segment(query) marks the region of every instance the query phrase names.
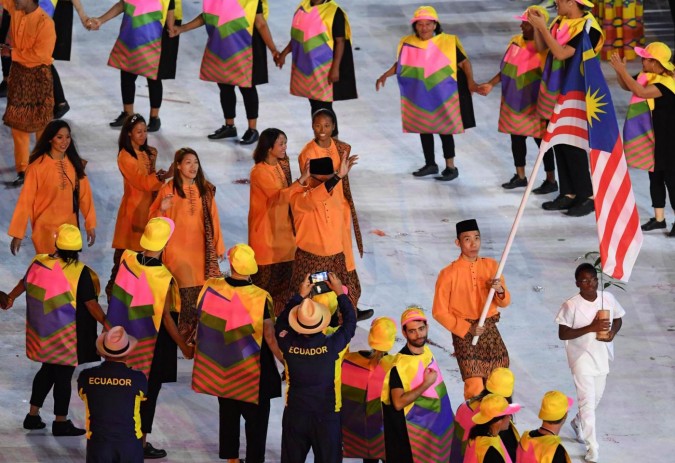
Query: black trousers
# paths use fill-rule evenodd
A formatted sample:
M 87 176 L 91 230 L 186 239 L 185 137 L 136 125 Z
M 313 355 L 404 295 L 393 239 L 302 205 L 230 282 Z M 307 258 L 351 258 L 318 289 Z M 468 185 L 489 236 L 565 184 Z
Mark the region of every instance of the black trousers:
M 670 200 L 670 204 L 675 212 L 675 172 L 669 171 L 659 171 L 657 172 L 649 172 L 650 188 L 650 195 L 652 203 L 652 207 L 657 208 L 665 208 L 666 202 L 666 189 Z
M 138 75 L 121 70 L 121 86 L 122 100 L 124 105 L 130 105 L 134 104 L 135 98 L 135 83 Z M 161 106 L 163 95 L 163 86 L 161 80 L 153 80 L 148 78 L 147 80 L 149 95 L 150 107 L 154 109 L 160 108 Z
M 555 153 L 555 158 L 558 170 L 558 175 L 561 195 L 565 195 L 569 194 L 578 196 L 581 200 L 593 196 L 593 191 L 588 158 L 588 154 L 585 150 L 569 145 L 562 145 L 556 145 L 553 149 Z
M 223 114 L 225 119 L 234 119 L 236 116 L 236 100 L 235 86 L 227 84 L 217 83 L 220 90 L 220 101 Z M 243 98 L 247 120 L 256 119 L 259 117 L 259 99 L 256 87 L 252 86 L 253 87 L 238 87 Z
M 525 136 L 511 134 L 511 145 L 514 162 L 515 167 L 526 167 L 526 158 L 527 150 L 526 143 L 527 137 Z M 555 164 L 553 152 L 550 148 L 544 155 L 543 161 L 545 172 L 551 172 L 555 171 Z M 537 146 L 539 147 L 542 140 L 539 138 L 533 138 Z
M 304 412 L 297 410 L 290 410 L 286 406 L 282 420 L 282 438 L 281 463 L 299 463 L 305 461 L 311 447 L 314 454 L 314 462 L 319 463 L 342 463 L 342 441 L 340 416 L 339 412 L 319 413 Z
M 331 102 L 321 101 L 317 100 L 309 99 L 311 115 L 313 117 L 314 113 L 320 109 L 327 109 L 331 111 L 335 115 L 333 108 L 333 103 Z M 337 117 L 335 117 L 335 128 L 332 134 L 333 138 L 334 137 L 338 136 L 338 124 Z
M 54 97 L 55 107 L 66 102 L 66 100 L 64 92 L 59 75 L 56 69 L 52 63 L 51 68 L 53 81 L 53 85 Z
M 270 408 L 270 399 L 262 400 L 258 405 L 231 399 L 219 397 L 219 459 L 239 459 L 240 433 L 240 420 L 243 415 L 245 422 L 246 444 L 246 462 L 257 463 L 264 463 Z
M 30 404 L 41 408 L 49 392 L 53 386 L 54 409 L 54 415 L 59 416 L 67 416 L 68 412 L 71 395 L 71 382 L 75 367 L 71 366 L 43 363 L 40 369 L 36 374 L 33 381 Z
M 434 138 L 433 134 L 420 134 L 421 143 L 425 159 L 425 165 L 436 165 L 434 147 Z M 453 135 L 447 135 L 439 134 L 442 143 L 444 159 L 451 159 L 455 157 L 455 147 Z
M 157 399 L 162 386 L 161 376 L 157 368 L 151 368 L 148 380 L 148 387 L 146 400 L 141 402 L 140 409 L 141 427 L 141 431 L 146 434 L 151 433 L 156 409 Z
M 143 463 L 144 459 L 142 441 L 139 439 L 134 441 L 124 442 L 97 441 L 87 440 L 86 453 L 86 463 Z

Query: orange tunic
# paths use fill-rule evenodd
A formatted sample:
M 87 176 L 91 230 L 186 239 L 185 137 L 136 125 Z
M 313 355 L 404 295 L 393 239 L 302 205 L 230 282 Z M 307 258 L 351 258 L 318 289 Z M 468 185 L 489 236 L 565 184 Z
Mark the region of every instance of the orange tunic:
M 251 169 L 250 178 L 250 205 L 248 219 L 248 243 L 254 249 L 256 261 L 260 265 L 265 265 L 293 261 L 296 248 L 290 212 L 290 196 L 295 191 L 299 191 L 303 188 L 296 182 L 289 185 L 280 164 L 273 166 L 261 161 Z
M 344 207 L 342 212 L 345 225 L 345 232 L 342 236 L 343 242 L 343 250 L 345 257 L 347 271 L 351 271 L 355 270 L 355 262 L 352 245 L 352 219 L 350 206 L 346 199 L 344 194 L 343 183 L 339 182 L 335 188 L 333 194 L 336 194 L 344 203 Z M 315 159 L 323 157 L 330 157 L 333 162 L 334 171 L 338 171 L 341 161 L 335 142 L 331 138 L 331 144 L 330 148 L 322 148 L 313 140 L 307 143 L 299 155 L 298 159 L 301 171 L 308 159 Z
M 56 36 L 54 23 L 50 16 L 40 7 L 28 14 L 23 11 L 16 10 L 14 0 L 3 0 L 2 4 L 11 16 L 9 36 L 12 48 L 11 56 L 12 60 L 30 68 L 42 65 L 50 66 L 53 61 L 52 55 L 56 41 Z
M 27 224 L 30 219 L 32 234 L 32 240 L 37 254 L 48 254 L 54 252 L 54 234 L 60 225 L 67 223 L 77 226 L 77 217 L 73 210 L 73 196 L 76 183 L 76 170 L 66 156 L 63 160 L 54 160 L 48 155 L 43 155 L 28 166 L 25 175 L 25 182 L 21 190 L 8 231 L 9 235 L 16 238 L 24 239 Z M 91 230 L 96 228 L 96 215 L 92 193 L 88 177 L 79 180 L 79 206 L 85 221 L 85 230 Z
M 479 319 L 489 291 L 488 281 L 493 279 L 496 273 L 498 265 L 494 259 L 480 257 L 474 262 L 470 262 L 461 256 L 456 260 L 440 271 L 436 284 L 432 313 L 434 318 L 448 330 L 460 337 L 464 337 L 472 324 L 466 320 L 475 320 Z M 502 275 L 500 280 L 505 292 L 503 299 L 495 294 L 486 317 L 491 317 L 497 314 L 499 307 L 507 307 L 510 302 L 510 296 Z
M 145 152 L 137 151 L 137 158 L 132 157 L 124 148 L 118 155 L 118 167 L 123 177 L 124 183 L 124 193 L 119 207 L 112 245 L 114 249 L 127 249 L 141 252 L 140 239 L 148 220 L 148 213 L 153 200 L 153 192 L 157 191 L 163 186 L 154 173 L 156 156 L 149 157 Z
M 205 257 L 206 253 L 204 219 L 204 212 L 201 198 L 198 188 L 194 185 L 183 185 L 183 190 L 186 196 L 184 199 L 174 192 L 173 179 L 162 186 L 155 200 L 150 207 L 149 218 L 162 216 L 172 219 L 175 223 L 175 230 L 164 251 L 162 261 L 177 281 L 179 288 L 185 288 L 201 286 L 205 283 Z M 209 212 L 213 224 L 214 242 L 217 255 L 221 256 L 225 254 L 225 247 L 222 237 L 217 206 L 214 197 L 210 203 L 211 208 Z M 162 213 L 160 207 L 162 199 L 169 194 L 173 194 L 172 205 L 166 212 Z
M 343 208 L 347 207 L 345 200 L 337 193 L 337 185 L 330 194 L 322 183 L 313 188 L 309 187 L 293 191 L 290 199 L 296 232 L 296 243 L 299 248 L 310 253 L 321 256 L 330 256 L 343 252 L 343 234 L 350 229 L 345 229 Z

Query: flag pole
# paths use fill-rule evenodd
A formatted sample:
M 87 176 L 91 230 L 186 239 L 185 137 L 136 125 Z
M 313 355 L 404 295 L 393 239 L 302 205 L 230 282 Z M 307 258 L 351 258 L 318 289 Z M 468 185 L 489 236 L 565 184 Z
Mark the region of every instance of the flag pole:
M 501 276 L 512 245 L 516 235 L 521 218 L 535 182 L 537 173 L 542 163 L 545 152 L 549 149 L 549 144 L 542 141 L 542 145 L 540 149 L 532 170 L 526 189 L 524 193 L 518 210 L 513 223 L 500 260 L 497 271 L 494 278 L 498 280 Z M 483 328 L 495 291 L 491 286 L 478 323 L 479 327 Z M 471 341 L 474 346 L 478 343 L 479 338 L 476 334 Z

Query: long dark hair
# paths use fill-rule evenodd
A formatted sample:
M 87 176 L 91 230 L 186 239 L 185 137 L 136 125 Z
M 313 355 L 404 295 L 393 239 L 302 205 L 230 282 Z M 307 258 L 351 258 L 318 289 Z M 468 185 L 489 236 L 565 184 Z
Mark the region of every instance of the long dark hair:
M 496 422 L 504 418 L 504 416 L 498 416 L 483 424 L 475 424 L 471 429 L 469 435 L 469 439 L 474 439 L 481 436 L 490 436 L 490 426 Z
M 253 153 L 253 157 L 255 164 L 263 162 L 266 160 L 269 150 L 273 148 L 278 138 L 282 135 L 287 138 L 285 133 L 281 130 L 276 128 L 269 128 L 262 131 L 260 135 L 258 143 Z
M 174 164 L 173 191 L 182 198 L 186 198 L 185 192 L 183 190 L 183 181 L 179 171 L 178 170 L 178 164 L 180 164 L 186 155 L 192 154 L 196 157 L 199 164 L 197 175 L 195 179 L 195 183 L 202 198 L 203 197 L 212 192 L 212 188 L 205 178 L 200 160 L 198 154 L 191 148 L 186 147 L 180 149 L 175 153 Z
M 79 260 L 79 251 L 57 249 L 56 250 L 56 256 L 65 262 L 66 266 L 77 263 Z
M 132 114 L 126 118 L 120 132 L 120 135 L 118 141 L 118 147 L 120 152 L 123 150 L 127 151 L 132 157 L 137 158 L 137 156 L 131 141 L 130 133 L 137 124 L 146 123 L 145 119 L 139 114 Z M 146 142 L 139 147 L 140 150 L 149 154 L 150 152 L 147 142 L 147 137 Z
M 29 164 L 35 161 L 45 154 L 49 155 L 51 147 L 51 141 L 62 128 L 66 128 L 71 136 L 71 140 L 66 152 L 66 156 L 74 167 L 78 178 L 81 179 L 85 177 L 84 165 L 76 148 L 71 129 L 68 123 L 62 120 L 51 120 L 47 125 L 38 140 L 29 158 Z

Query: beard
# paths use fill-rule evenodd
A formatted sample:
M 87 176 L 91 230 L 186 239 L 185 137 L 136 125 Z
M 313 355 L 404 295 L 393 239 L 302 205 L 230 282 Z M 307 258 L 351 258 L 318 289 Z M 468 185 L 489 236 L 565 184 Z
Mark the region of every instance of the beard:
M 415 339 L 416 340 L 408 340 L 408 343 L 413 346 L 419 348 L 424 347 L 427 342 L 427 336 L 424 337 Z

